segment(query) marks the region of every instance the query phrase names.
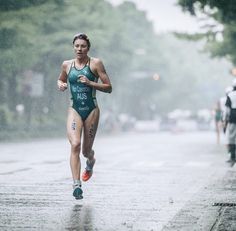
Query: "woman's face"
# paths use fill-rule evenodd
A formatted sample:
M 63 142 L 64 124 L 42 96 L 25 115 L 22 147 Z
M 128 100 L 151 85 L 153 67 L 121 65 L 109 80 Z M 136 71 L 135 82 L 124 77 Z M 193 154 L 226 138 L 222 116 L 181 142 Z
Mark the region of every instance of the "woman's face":
M 78 39 L 75 40 L 74 45 L 74 50 L 77 58 L 80 58 L 87 57 L 87 54 L 89 50 L 88 46 L 87 41 L 78 38 Z

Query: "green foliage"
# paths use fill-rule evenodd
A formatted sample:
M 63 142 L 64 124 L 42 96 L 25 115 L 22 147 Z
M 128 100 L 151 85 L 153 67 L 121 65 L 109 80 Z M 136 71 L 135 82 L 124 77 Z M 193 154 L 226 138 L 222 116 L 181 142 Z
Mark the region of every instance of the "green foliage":
M 1 0 L 0 3 L 0 11 L 4 11 L 19 10 L 19 9 L 29 7 L 33 5 L 35 6 L 38 5 L 45 3 L 48 0 L 22 0 L 18 1 L 14 0 Z
M 0 104 L 0 131 L 3 130 L 5 130 L 9 124 L 12 119 L 12 114 L 6 104 L 2 104 L 1 106 Z
M 209 43 L 207 47 L 212 53 L 213 56 L 226 57 L 236 66 L 236 46 L 235 42 L 236 36 L 236 5 L 234 0 L 230 0 L 226 1 L 222 0 L 178 0 L 179 4 L 184 11 L 188 11 L 192 14 L 197 16 L 199 11 L 207 16 L 213 18 L 217 22 L 215 25 L 208 25 L 208 31 L 204 34 L 207 39 Z M 224 25 L 223 31 L 219 30 L 217 23 Z M 219 40 L 219 36 L 223 38 Z M 196 38 L 196 35 L 193 36 Z
M 15 42 L 16 32 L 14 29 L 10 28 L 2 28 L 0 31 L 0 49 L 10 49 Z
M 179 3 L 185 11 L 189 11 L 191 14 L 196 15 L 196 12 L 200 10 L 201 12 L 205 13 L 210 16 L 215 18 L 216 20 L 226 24 L 230 23 L 234 23 L 236 19 L 236 8 L 235 1 L 233 0 L 226 0 L 228 1 L 222 0 L 178 0 Z

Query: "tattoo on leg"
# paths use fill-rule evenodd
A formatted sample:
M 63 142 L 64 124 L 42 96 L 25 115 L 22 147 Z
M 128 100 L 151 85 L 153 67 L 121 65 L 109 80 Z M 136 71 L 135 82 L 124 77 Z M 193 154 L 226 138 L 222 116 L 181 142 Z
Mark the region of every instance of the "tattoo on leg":
M 94 138 L 94 124 L 92 124 L 90 129 L 89 132 L 89 136 L 90 138 Z
M 76 124 L 75 120 L 73 120 L 72 125 L 72 130 L 76 130 Z

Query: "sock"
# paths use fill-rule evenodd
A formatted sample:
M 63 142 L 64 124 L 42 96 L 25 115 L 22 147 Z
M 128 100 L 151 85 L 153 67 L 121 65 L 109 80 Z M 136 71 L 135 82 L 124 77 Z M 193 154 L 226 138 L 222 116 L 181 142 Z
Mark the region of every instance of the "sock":
M 73 185 L 76 186 L 74 185 L 79 185 L 81 187 L 82 184 L 80 180 L 74 180 L 74 181 Z

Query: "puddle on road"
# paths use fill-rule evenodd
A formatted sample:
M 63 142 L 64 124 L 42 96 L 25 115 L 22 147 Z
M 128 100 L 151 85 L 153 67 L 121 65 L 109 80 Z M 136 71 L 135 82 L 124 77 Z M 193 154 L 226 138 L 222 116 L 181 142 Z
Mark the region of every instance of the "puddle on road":
M 3 161 L 0 161 L 0 164 L 8 164 L 15 163 L 19 163 L 21 161 L 11 160 L 7 160 Z
M 52 160 L 53 161 L 47 160 L 49 161 L 37 162 L 31 164 L 36 165 L 41 165 L 50 164 L 48 165 L 60 164 L 66 161 L 67 160 L 54 160 L 56 161 Z
M 23 168 L 21 169 L 17 169 L 12 171 L 4 172 L 0 173 L 0 175 L 9 175 L 14 174 L 20 172 L 31 170 L 33 168 Z

